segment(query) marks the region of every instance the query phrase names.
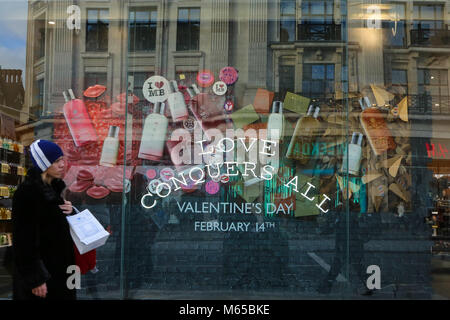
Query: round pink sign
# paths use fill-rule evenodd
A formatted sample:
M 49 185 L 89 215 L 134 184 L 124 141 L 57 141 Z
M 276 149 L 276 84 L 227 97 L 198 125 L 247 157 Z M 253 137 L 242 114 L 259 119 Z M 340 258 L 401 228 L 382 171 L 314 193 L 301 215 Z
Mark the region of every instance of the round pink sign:
M 225 82 L 226 85 L 231 85 L 235 83 L 238 79 L 238 71 L 233 67 L 225 67 L 221 69 L 219 75 L 219 79 L 224 82 Z

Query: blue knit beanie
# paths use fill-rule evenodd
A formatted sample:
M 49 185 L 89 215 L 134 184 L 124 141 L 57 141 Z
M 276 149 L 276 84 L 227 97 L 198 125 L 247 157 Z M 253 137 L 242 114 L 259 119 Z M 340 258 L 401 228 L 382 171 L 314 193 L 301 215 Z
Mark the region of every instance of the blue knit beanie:
M 32 143 L 30 147 L 32 161 L 35 167 L 39 169 L 43 172 L 47 170 L 52 164 L 62 156 L 63 156 L 63 152 L 61 148 L 56 144 L 50 141 L 44 140 L 37 140 Z

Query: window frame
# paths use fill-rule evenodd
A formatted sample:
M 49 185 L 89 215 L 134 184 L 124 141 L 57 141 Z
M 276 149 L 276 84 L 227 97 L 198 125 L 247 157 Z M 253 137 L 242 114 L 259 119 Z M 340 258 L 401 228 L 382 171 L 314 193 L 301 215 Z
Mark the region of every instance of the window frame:
M 413 10 L 412 29 L 415 30 L 440 30 L 444 29 L 444 12 L 445 6 L 441 3 L 414 3 L 413 6 Z M 422 13 L 422 8 L 425 7 L 433 7 L 433 11 L 434 19 L 421 19 Z M 439 28 L 435 25 L 434 26 L 434 28 L 422 28 L 422 25 L 421 27 L 423 21 L 428 22 L 432 22 L 434 25 L 437 21 L 441 23 L 441 27 Z M 441 8 L 441 14 L 440 19 L 435 19 L 437 18 L 436 14 L 436 10 L 437 6 Z M 415 17 L 415 10 L 418 6 L 419 10 L 419 17 Z
M 86 17 L 85 48 L 85 52 L 108 52 L 109 46 L 109 35 L 110 19 L 109 15 L 110 11 L 109 8 L 91 8 L 86 8 Z M 100 26 L 100 11 L 106 11 L 108 16 L 107 23 L 104 24 L 107 30 L 106 35 L 106 48 L 100 46 L 99 36 L 100 30 L 99 32 L 98 26 Z M 95 48 L 88 46 L 88 41 L 90 40 L 89 33 L 89 25 L 96 25 L 97 27 L 95 38 L 97 38 L 95 42 L 96 46 Z M 96 23 L 89 23 L 89 11 L 97 11 Z
M 200 33 L 201 23 L 201 7 L 190 6 L 188 7 L 178 7 L 177 10 L 177 19 L 176 42 L 176 51 L 184 51 L 182 52 L 189 51 L 199 51 L 200 49 L 200 39 L 201 31 Z M 182 38 L 180 34 L 180 10 L 188 10 L 188 24 L 187 22 L 188 28 L 189 37 L 188 43 L 190 44 L 187 49 L 179 47 L 181 46 L 179 39 Z M 198 36 L 197 34 L 198 39 L 196 41 L 196 46 L 193 46 L 192 36 L 190 26 L 195 23 L 191 23 L 190 17 L 192 9 L 193 10 L 197 10 L 197 8 L 199 12 L 198 15 Z
M 341 41 L 341 33 L 340 24 L 335 23 L 334 14 L 334 0 L 322 0 L 318 1 L 312 0 L 303 0 L 301 4 L 301 16 L 297 24 L 297 40 L 304 41 Z M 324 7 L 323 13 L 317 14 L 312 13 L 312 4 L 320 2 L 323 3 Z M 329 8 L 331 8 L 331 13 L 327 13 Z M 317 24 L 317 20 L 321 20 L 323 21 Z M 304 10 L 306 5 L 309 10 Z M 320 32 L 319 29 L 323 29 Z
M 279 22 L 280 38 L 280 42 L 287 42 L 296 41 L 298 38 L 297 26 L 298 22 L 297 15 L 297 11 L 298 5 L 296 0 L 280 0 L 279 6 L 280 18 Z M 294 25 L 294 29 L 293 40 L 290 40 L 290 36 L 288 31 L 288 40 L 286 41 L 282 39 L 282 37 L 281 33 L 282 29 L 283 17 L 291 17 L 293 20 Z M 294 12 L 292 13 L 287 14 L 283 14 L 281 9 L 282 3 L 290 3 L 289 2 L 294 3 Z M 288 18 L 287 21 L 291 21 Z
M 85 72 L 84 73 L 84 88 L 88 88 L 90 86 L 97 84 L 103 85 L 107 87 L 108 87 L 107 84 L 108 79 L 107 76 L 108 76 L 107 72 L 93 72 L 87 71 Z M 95 79 L 96 78 L 97 79 L 104 76 L 105 81 L 102 83 L 99 81 L 94 81 L 97 83 L 93 84 L 89 84 L 87 83 L 87 79 L 91 79 L 94 77 L 88 77 L 88 75 L 96 75 Z
M 442 109 L 444 109 L 448 112 L 450 112 L 450 96 L 448 92 L 446 96 L 442 94 L 442 89 L 445 88 L 449 91 L 448 85 L 449 83 L 448 74 L 445 82 L 442 81 L 442 75 L 448 73 L 448 69 L 443 69 L 417 68 L 417 86 L 419 95 L 425 96 L 429 96 L 431 99 L 431 106 L 430 110 L 434 112 L 439 111 L 439 113 L 442 113 Z M 434 84 L 430 81 L 431 77 L 430 73 L 434 71 L 439 72 L 439 84 Z M 438 88 L 439 93 L 438 96 L 431 94 L 429 89 L 430 87 L 434 88 Z M 420 72 L 424 72 L 423 77 L 420 77 Z M 438 101 L 432 99 L 437 96 Z M 446 100 L 445 104 L 442 103 Z
M 335 87 L 336 81 L 336 67 L 335 63 L 322 63 L 313 62 L 309 63 L 303 63 L 303 69 L 302 73 L 303 77 L 302 82 L 302 95 L 314 99 L 320 99 L 324 98 L 333 97 L 336 91 Z M 312 71 L 313 66 L 324 66 L 324 73 L 322 79 L 314 79 L 313 76 L 313 69 Z M 321 93 L 316 95 L 314 91 L 312 90 L 313 84 L 321 81 L 324 91 Z M 333 70 L 333 75 L 332 79 L 328 79 L 328 73 L 330 66 Z M 333 89 L 329 92 L 325 91 L 329 84 L 329 82 L 333 82 L 331 87 Z M 305 67 L 309 67 L 311 70 L 310 74 L 307 73 Z M 305 84 L 309 84 L 309 90 L 304 90 L 306 89 Z M 310 75 L 310 79 L 305 78 Z
M 407 41 L 408 27 L 406 15 L 407 11 L 406 2 L 391 2 L 390 4 L 391 6 L 402 7 L 403 9 L 402 13 L 402 17 L 398 19 L 397 24 L 396 36 L 392 35 L 392 29 L 395 28 L 395 22 L 391 20 L 386 20 L 382 21 L 382 26 L 384 33 L 384 45 L 386 46 L 399 48 L 403 48 L 407 47 Z M 400 25 L 403 32 L 403 37 L 401 45 L 395 42 L 395 44 L 392 38 L 397 36 L 399 29 Z
M 147 52 L 155 52 L 156 50 L 157 37 L 158 19 L 158 6 L 130 6 L 128 13 L 128 34 L 130 38 L 128 47 L 128 51 L 132 53 Z M 147 25 L 147 29 L 154 27 L 154 39 L 153 43 L 149 43 L 149 48 L 137 49 L 132 47 L 133 42 L 131 37 L 132 33 L 132 29 L 136 29 L 136 11 L 145 11 L 149 12 L 149 20 L 145 24 Z M 134 23 L 135 26 L 132 26 L 131 17 L 131 12 L 135 12 Z M 152 17 L 152 12 L 156 12 L 156 18 L 153 22 Z

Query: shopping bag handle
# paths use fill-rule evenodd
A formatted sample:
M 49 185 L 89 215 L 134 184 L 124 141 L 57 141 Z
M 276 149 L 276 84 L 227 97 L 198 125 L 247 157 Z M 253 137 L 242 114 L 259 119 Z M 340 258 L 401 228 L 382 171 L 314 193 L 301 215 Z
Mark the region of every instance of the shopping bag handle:
M 72 207 L 75 211 L 76 213 L 74 214 L 79 214 L 80 212 L 76 207 L 72 205 Z

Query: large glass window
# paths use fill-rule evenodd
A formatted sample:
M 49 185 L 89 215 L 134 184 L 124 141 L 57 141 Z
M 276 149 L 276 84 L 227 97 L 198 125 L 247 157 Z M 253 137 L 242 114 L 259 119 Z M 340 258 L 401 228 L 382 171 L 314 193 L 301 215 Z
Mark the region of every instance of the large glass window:
M 388 19 L 383 21 L 383 28 L 385 45 L 397 47 L 402 47 L 406 46 L 406 40 L 407 42 L 406 33 L 406 19 L 405 4 L 401 3 L 391 3 L 389 6 L 388 15 Z
M 303 85 L 302 94 L 308 97 L 313 98 L 326 98 L 331 96 L 335 91 L 334 87 L 335 83 L 334 64 L 303 64 Z
M 402 95 L 406 95 L 408 92 L 408 87 L 407 70 L 401 69 L 392 69 L 391 72 L 391 82 L 393 89 L 397 93 Z
M 130 37 L 129 44 L 129 48 L 131 52 L 138 51 L 151 51 L 155 50 L 156 42 L 157 12 L 157 8 L 130 8 L 129 27 L 130 28 L 129 33 Z
M 87 9 L 86 34 L 86 51 L 108 51 L 108 41 L 109 19 L 109 9 Z
M 450 255 L 450 203 L 449 48 L 447 18 L 450 0 L 357 0 L 282 0 L 48 1 L 0 0 L 0 260 L 5 257 L 7 248 L 43 261 L 17 261 L 23 267 L 11 272 L 9 263 L 0 262 L 0 300 L 13 298 L 12 277 L 27 277 L 22 271 L 35 266 L 52 266 L 56 260 L 65 268 L 73 264 L 74 246 L 66 220 L 52 203 L 60 195 L 80 211 L 88 209 L 109 235 L 104 244 L 89 254 L 94 264 L 80 264 L 82 271 L 77 299 L 216 299 L 330 299 L 349 300 L 450 298 L 448 259 Z M 65 190 L 50 189 L 64 184 L 52 183 L 41 196 L 43 183 L 20 198 L 12 213 L 12 197 L 22 194 L 17 185 L 25 179 L 33 178 L 27 188 L 41 179 L 45 160 L 31 145 L 35 140 L 52 140 L 63 149 Z M 38 229 L 40 244 L 31 255 L 20 250 L 31 234 Z M 58 287 L 66 289 L 70 275 L 50 276 L 47 289 L 54 290 L 51 281 L 62 280 Z M 31 214 L 39 219 L 28 219 L 14 232 L 12 217 Z M 100 229 L 98 225 L 82 228 L 88 235 Z M 64 254 L 47 254 L 64 243 Z M 48 232 L 57 224 L 59 232 Z
M 91 72 L 86 72 L 84 76 L 84 86 L 85 88 L 96 85 L 97 84 L 105 86 L 107 83 L 107 74 L 105 73 Z
M 443 6 L 439 4 L 414 4 L 413 11 L 414 9 L 413 18 L 413 29 L 429 30 L 433 30 L 442 29 L 443 25 Z
M 411 43 L 414 45 L 448 45 L 448 33 L 444 26 L 443 16 L 444 12 L 444 7 L 439 4 L 415 4 L 414 7 L 411 35 Z
M 36 89 L 36 94 L 34 98 L 34 104 L 30 110 L 29 118 L 34 120 L 39 119 L 42 114 L 43 110 L 44 102 L 44 79 L 40 79 L 35 82 Z
M 292 41 L 296 40 L 296 0 L 282 0 L 280 3 L 280 42 Z
M 184 51 L 189 50 L 193 51 L 199 50 L 200 28 L 200 8 L 179 8 L 178 12 L 176 45 L 177 51 Z
M 429 110 L 433 110 L 433 112 L 438 113 L 448 114 L 450 111 L 449 96 L 448 73 L 448 69 L 419 69 L 418 74 L 419 94 L 428 97 L 428 102 L 432 104 L 429 106 Z
M 302 13 L 301 22 L 298 26 L 299 30 L 299 40 L 340 40 L 340 30 L 339 26 L 334 24 L 333 12 L 334 12 L 334 1 L 313 1 L 308 0 L 302 1 L 301 10 Z
M 42 20 L 36 20 L 35 23 L 35 35 L 36 39 L 35 46 L 35 56 L 34 54 L 35 60 L 41 59 L 40 58 L 44 57 L 45 53 L 46 37 L 46 31 L 45 20 L 41 19 Z
M 280 97 L 284 97 L 288 91 L 291 92 L 295 92 L 295 66 L 280 65 L 280 69 L 279 90 L 279 95 Z

